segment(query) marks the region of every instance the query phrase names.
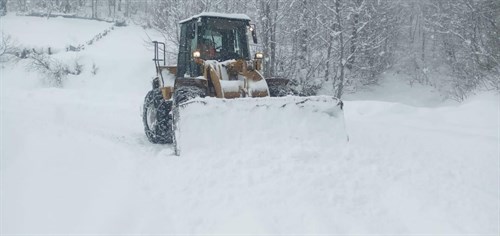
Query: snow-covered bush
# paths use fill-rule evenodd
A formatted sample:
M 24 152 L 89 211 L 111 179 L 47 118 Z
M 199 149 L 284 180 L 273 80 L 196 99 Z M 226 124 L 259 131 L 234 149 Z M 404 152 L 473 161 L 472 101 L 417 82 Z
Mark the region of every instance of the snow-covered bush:
M 310 96 L 317 95 L 318 91 L 321 89 L 325 82 L 323 78 L 309 78 L 310 75 L 305 71 L 302 71 L 302 75 L 297 77 L 290 80 L 290 86 L 294 94 L 296 94 L 302 96 Z
M 119 19 L 121 20 L 116 20 L 114 24 L 114 26 L 119 27 L 123 27 L 127 26 L 127 21 L 123 19 Z
M 13 58 L 17 54 L 19 50 L 17 44 L 10 36 L 5 34 L 2 31 L 0 39 L 0 62 L 4 62 L 9 60 Z
M 28 58 L 33 61 L 27 65 L 30 67 L 27 69 L 40 73 L 43 77 L 43 82 L 47 85 L 53 87 L 63 87 L 65 81 L 69 75 L 79 75 L 83 70 L 83 66 L 76 59 L 72 67 L 57 60 L 53 58 L 49 55 L 41 53 L 32 53 Z
M 75 60 L 73 65 L 73 69 L 74 75 L 78 75 L 82 73 L 84 68 L 83 64 L 82 64 L 77 60 Z
M 96 65 L 95 63 L 92 64 L 92 68 L 91 71 L 92 75 L 96 75 L 99 69 Z

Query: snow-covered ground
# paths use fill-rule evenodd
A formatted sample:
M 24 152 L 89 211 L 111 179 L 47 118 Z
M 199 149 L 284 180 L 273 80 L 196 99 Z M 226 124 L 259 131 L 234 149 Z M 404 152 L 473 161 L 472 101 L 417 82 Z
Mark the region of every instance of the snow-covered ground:
M 70 64 L 76 59 L 85 65 L 82 75 L 69 77 L 64 88 L 50 88 L 42 84 L 39 75 L 25 68 L 29 65 L 25 60 L 1 65 L 1 234 L 309 234 L 497 234 L 499 230 L 500 195 L 499 126 L 500 103 L 498 94 L 485 93 L 474 96 L 461 104 L 439 102 L 439 97 L 425 88 L 410 88 L 393 76 L 374 90 L 346 96 L 345 119 L 350 140 L 347 145 L 330 144 L 303 145 L 318 138 L 315 132 L 305 133 L 303 139 L 291 139 L 282 143 L 274 142 L 272 148 L 263 139 L 253 138 L 255 142 L 244 147 L 215 150 L 202 145 L 180 157 L 173 155 L 173 146 L 150 144 L 144 134 L 140 114 L 140 109 L 154 71 L 151 49 L 145 47 L 146 35 L 140 27 L 131 26 L 115 29 L 107 36 L 80 52 L 59 52 L 54 57 Z M 64 48 L 62 36 L 84 41 L 110 26 L 100 22 L 80 21 L 81 29 L 92 29 L 85 34 L 73 33 L 68 19 L 51 19 L 9 16 L 1 19 L 2 29 L 6 34 L 23 35 L 30 27 L 14 27 L 27 22 L 40 21 L 37 30 L 59 28 L 49 35 L 40 35 L 40 42 L 54 42 L 53 48 Z M 99 68 L 95 76 L 90 72 L 93 63 Z M 231 147 L 231 139 L 225 138 L 226 147 Z M 291 115 L 288 121 L 300 120 Z M 246 135 L 260 135 L 257 131 Z
M 12 13 L 1 18 L 1 31 L 11 36 L 13 40 L 17 41 L 23 48 L 33 48 L 37 49 L 50 47 L 57 52 L 64 51 L 66 47 L 70 45 L 76 46 L 83 44 L 92 39 L 96 35 L 111 27 L 114 24 L 103 22 L 95 21 L 89 24 L 88 20 L 78 19 L 70 19 L 61 17 L 53 18 L 31 17 L 20 17 Z

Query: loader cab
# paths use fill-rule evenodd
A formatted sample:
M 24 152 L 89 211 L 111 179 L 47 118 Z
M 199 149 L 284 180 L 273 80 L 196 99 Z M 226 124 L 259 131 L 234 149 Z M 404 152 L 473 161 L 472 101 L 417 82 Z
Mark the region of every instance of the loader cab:
M 181 30 L 176 77 L 183 77 L 187 75 L 194 78 L 203 74 L 199 65 L 193 59 L 193 52 L 198 51 L 202 60 L 209 60 L 224 61 L 234 59 L 250 60 L 250 56 L 248 38 L 248 34 L 250 27 L 250 20 L 247 15 L 237 14 L 203 13 L 187 19 L 180 22 Z

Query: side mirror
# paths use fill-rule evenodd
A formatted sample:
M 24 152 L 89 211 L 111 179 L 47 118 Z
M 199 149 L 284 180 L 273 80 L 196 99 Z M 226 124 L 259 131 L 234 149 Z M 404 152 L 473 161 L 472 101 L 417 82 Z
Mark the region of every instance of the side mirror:
M 256 29 L 255 24 L 250 24 L 249 30 L 250 30 L 252 35 L 253 41 L 256 45 L 258 43 L 257 38 Z

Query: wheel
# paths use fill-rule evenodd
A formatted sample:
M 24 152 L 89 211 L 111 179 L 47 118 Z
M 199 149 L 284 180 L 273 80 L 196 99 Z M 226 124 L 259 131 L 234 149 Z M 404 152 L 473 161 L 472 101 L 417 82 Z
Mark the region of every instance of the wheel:
M 172 114 L 171 116 L 172 102 L 170 101 L 166 101 L 164 100 L 160 89 L 155 89 L 150 91 L 149 91 L 145 98 L 143 109 L 143 121 L 145 133 L 149 141 L 153 143 L 165 144 L 166 143 L 172 143 L 173 141 Z
M 281 97 L 293 94 L 291 88 L 287 85 L 275 85 L 273 86 L 269 86 L 269 92 L 271 97 Z
M 207 92 L 203 89 L 199 87 L 193 86 L 185 86 L 175 89 L 173 96 L 174 104 L 177 106 L 187 101 L 197 97 L 205 97 Z

